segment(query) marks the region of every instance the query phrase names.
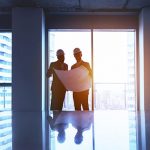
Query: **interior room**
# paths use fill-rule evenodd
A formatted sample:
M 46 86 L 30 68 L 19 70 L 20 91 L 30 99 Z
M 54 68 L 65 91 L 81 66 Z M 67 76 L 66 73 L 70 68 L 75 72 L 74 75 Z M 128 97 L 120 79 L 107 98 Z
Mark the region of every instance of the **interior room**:
M 1 0 L 0 3 L 0 150 L 84 150 L 150 150 L 149 138 L 150 136 L 150 93 L 149 89 L 150 85 L 150 18 L 150 0 L 144 0 L 69 0 Z M 56 78 L 65 90 L 64 95 L 60 96 L 59 92 L 60 86 L 53 88 L 53 83 Z M 85 106 L 84 99 L 75 95 L 83 92 L 88 91 L 85 95 L 87 99 L 87 106 Z M 55 110 L 56 100 L 58 98 L 62 99 L 61 108 Z M 60 61 L 62 61 L 60 69 L 53 67 L 51 72 L 52 63 Z M 77 106 L 81 102 L 81 109 Z M 63 65 L 67 66 L 64 70 Z

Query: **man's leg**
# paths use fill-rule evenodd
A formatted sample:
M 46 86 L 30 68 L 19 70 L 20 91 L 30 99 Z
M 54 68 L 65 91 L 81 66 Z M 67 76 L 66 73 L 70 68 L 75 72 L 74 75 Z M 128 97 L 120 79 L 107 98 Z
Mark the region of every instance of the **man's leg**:
M 79 94 L 74 94 L 73 92 L 73 97 L 75 110 L 81 110 L 81 102 Z
M 88 99 L 88 94 L 87 94 L 83 96 L 82 97 L 82 102 L 83 110 L 89 110 Z
M 55 98 L 56 100 L 55 96 L 55 92 L 52 91 L 51 100 L 50 110 L 56 110 L 55 105 L 56 105 L 55 102 Z
M 57 101 L 58 107 L 57 105 L 58 109 L 58 110 L 62 110 L 63 109 L 63 105 L 65 97 L 66 92 L 62 92 L 58 94 L 57 97 L 58 103 Z
M 52 92 L 51 105 L 51 110 L 62 110 L 64 100 L 65 96 L 65 92 L 59 93 L 54 91 Z

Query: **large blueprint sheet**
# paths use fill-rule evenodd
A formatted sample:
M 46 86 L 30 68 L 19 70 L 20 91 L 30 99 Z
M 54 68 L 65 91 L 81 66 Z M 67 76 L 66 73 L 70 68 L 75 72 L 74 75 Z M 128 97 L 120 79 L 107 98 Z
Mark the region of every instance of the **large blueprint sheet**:
M 80 92 L 86 90 L 90 88 L 92 83 L 92 80 L 89 74 L 89 72 L 84 66 L 80 66 L 80 67 L 67 71 L 57 70 L 55 68 L 55 71 L 58 77 L 64 85 L 67 90 L 69 91 Z

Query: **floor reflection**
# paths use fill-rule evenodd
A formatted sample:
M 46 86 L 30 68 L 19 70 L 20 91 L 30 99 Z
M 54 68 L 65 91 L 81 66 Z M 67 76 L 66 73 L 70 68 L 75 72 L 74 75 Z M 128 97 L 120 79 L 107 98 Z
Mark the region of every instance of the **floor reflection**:
M 111 110 L 107 111 L 51 111 L 47 118 L 45 112 L 0 112 L 0 150 L 12 149 L 15 150 L 79 150 L 141 150 L 149 150 L 150 146 L 148 140 L 149 142 L 150 128 L 150 124 L 149 120 L 150 114 L 149 112 L 141 112 L 137 114 L 133 111 L 121 110 Z
M 12 148 L 12 126 L 11 119 L 12 115 L 10 111 L 0 111 L 0 150 L 11 150 Z
M 137 150 L 137 144 L 136 121 L 136 117 L 135 112 L 123 110 L 114 110 L 112 111 L 96 111 L 92 112 L 88 111 L 70 111 L 66 112 L 64 111 L 58 112 L 60 111 L 55 111 L 51 112 L 51 114 L 48 118 L 49 123 L 50 127 L 49 129 L 50 137 L 49 135 L 50 141 L 50 150 L 59 150 L 63 149 L 68 150 L 78 150 L 82 149 L 91 150 L 111 150 L 109 149 L 116 150 Z
M 95 117 L 94 123 L 95 133 L 94 132 L 95 140 L 95 149 L 98 150 L 100 149 L 105 150 L 111 150 L 109 149 L 116 150 L 136 150 L 136 138 L 134 140 L 134 146 L 132 142 L 132 148 L 130 145 L 130 138 L 131 134 L 130 133 L 131 127 L 133 128 L 133 126 L 131 126 L 130 125 L 129 117 L 131 112 L 125 111 L 115 110 L 117 111 L 99 111 L 94 113 L 94 117 Z M 135 122 L 135 119 L 133 118 L 134 119 L 132 123 Z M 136 128 L 135 125 L 134 127 Z M 136 136 L 136 132 L 135 135 Z
M 50 149 L 56 150 L 59 149 L 66 149 L 64 150 L 71 149 L 81 149 L 92 150 L 93 148 L 93 136 L 92 131 L 93 125 L 92 127 L 93 121 L 93 112 L 87 111 L 84 112 L 80 111 L 63 111 L 61 112 L 57 111 L 53 111 L 51 115 L 51 116 L 48 117 L 48 119 L 50 126 Z

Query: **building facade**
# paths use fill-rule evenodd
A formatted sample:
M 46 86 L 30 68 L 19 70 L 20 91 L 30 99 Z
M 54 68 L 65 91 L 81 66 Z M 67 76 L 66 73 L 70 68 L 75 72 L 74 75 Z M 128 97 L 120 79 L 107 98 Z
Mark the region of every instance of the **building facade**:
M 12 73 L 12 42 L 11 33 L 0 33 L 0 149 L 6 150 L 11 149 L 12 149 L 12 130 L 11 115 L 11 111 L 10 113 L 11 107 L 11 96 L 12 92 L 11 91 Z

